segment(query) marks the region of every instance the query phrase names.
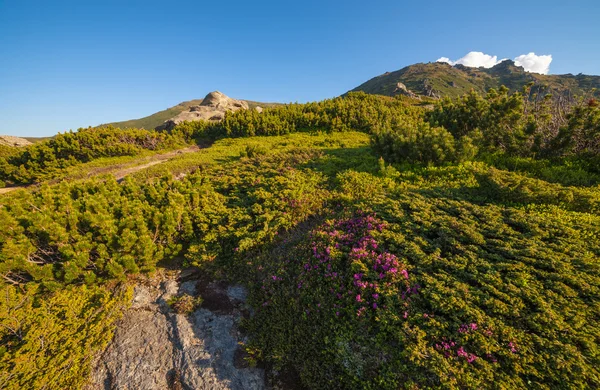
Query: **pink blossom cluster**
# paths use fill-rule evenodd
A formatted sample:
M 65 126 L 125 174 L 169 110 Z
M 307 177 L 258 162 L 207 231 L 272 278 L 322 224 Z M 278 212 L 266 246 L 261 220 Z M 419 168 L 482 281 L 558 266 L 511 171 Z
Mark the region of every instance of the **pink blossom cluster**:
M 443 351 L 445 357 L 448 358 L 452 357 L 454 352 L 458 358 L 462 358 L 466 359 L 468 363 L 472 363 L 479 358 L 473 353 L 469 353 L 465 350 L 463 346 L 457 346 L 456 342 L 452 341 L 443 341 L 440 343 L 435 344 L 435 349 Z
M 474 331 L 478 329 L 478 325 L 475 323 L 471 323 L 469 324 L 462 324 L 459 329 L 458 332 L 461 333 L 468 333 L 472 331 Z
M 339 220 L 333 223 L 326 224 L 319 229 L 313 232 L 313 241 L 311 245 L 312 258 L 303 262 L 296 284 L 299 290 L 309 285 L 328 286 L 331 294 L 334 299 L 333 308 L 337 316 L 341 315 L 344 311 L 353 310 L 358 318 L 364 316 L 368 310 L 377 310 L 386 308 L 383 296 L 386 290 L 401 281 L 405 284 L 408 277 L 408 272 L 402 265 L 396 256 L 381 249 L 373 236 L 373 232 L 382 231 L 385 225 L 377 220 L 373 215 L 358 213 L 355 217 Z M 347 272 L 352 268 L 352 264 L 362 264 L 364 271 L 351 273 Z

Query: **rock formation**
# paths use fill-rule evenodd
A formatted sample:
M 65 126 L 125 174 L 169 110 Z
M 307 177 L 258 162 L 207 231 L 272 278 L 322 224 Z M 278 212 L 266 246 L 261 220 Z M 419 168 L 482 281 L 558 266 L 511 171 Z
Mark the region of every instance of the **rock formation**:
M 227 111 L 236 111 L 242 109 L 249 109 L 249 106 L 247 102 L 240 100 L 233 99 L 218 91 L 215 91 L 208 94 L 199 105 L 190 107 L 189 109 L 166 121 L 155 129 L 158 130 L 170 129 L 185 121 L 191 121 L 204 120 L 217 121 L 223 119 Z
M 429 79 L 425 79 L 423 83 L 424 87 L 423 86 L 425 96 L 437 99 L 439 99 L 442 97 L 440 93 L 436 90 L 433 87 L 430 83 Z
M 0 135 L 0 144 L 2 145 L 18 147 L 23 147 L 32 144 L 31 142 L 26 139 L 14 136 L 2 135 Z
M 410 97 L 411 98 L 419 98 L 418 95 L 408 89 L 403 83 L 399 82 L 398 82 L 394 91 L 393 92 L 394 95 L 398 95 L 398 94 Z

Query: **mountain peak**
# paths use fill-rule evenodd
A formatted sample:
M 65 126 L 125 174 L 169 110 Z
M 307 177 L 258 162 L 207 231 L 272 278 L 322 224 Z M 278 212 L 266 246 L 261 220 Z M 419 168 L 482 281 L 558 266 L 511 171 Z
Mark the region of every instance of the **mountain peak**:
M 249 108 L 248 104 L 244 101 L 231 98 L 219 91 L 213 91 L 206 95 L 202 102 L 199 106 L 210 107 L 217 109 L 221 109 L 234 111 L 241 108 L 247 109 Z
M 490 88 L 498 88 L 503 85 L 507 87 L 512 91 L 518 91 L 533 81 L 539 92 L 550 93 L 554 95 L 580 96 L 588 94 L 595 88 L 594 96 L 600 97 L 600 76 L 547 75 L 528 72 L 512 60 L 507 59 L 490 68 L 482 68 L 470 67 L 459 64 L 453 66 L 446 63 L 420 63 L 408 66 L 399 70 L 386 73 L 371 79 L 352 90 L 389 96 L 395 96 L 404 91 L 397 85 L 404 85 L 405 89 L 422 96 L 431 97 L 445 97 L 456 98 L 473 90 L 484 95 Z
M 516 72 L 520 72 L 524 73 L 525 69 L 521 66 L 516 65 L 516 64 L 513 60 L 507 59 L 506 59 L 497 64 L 491 68 L 490 67 L 490 71 Z

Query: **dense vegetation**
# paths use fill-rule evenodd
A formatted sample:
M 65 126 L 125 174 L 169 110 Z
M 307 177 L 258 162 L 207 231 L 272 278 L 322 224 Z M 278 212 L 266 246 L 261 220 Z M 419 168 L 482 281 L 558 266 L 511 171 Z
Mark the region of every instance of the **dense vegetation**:
M 0 197 L 0 284 L 7 298 L 0 300 L 0 388 L 80 388 L 92 355 L 107 344 L 115 320 L 128 299 L 127 280 L 130 275 L 155 271 L 158 263 L 183 254 L 188 264 L 220 278 L 239 281 L 249 287 L 255 314 L 245 325 L 253 339 L 247 348 L 252 360 L 297 372 L 307 388 L 597 388 L 600 384 L 600 301 L 600 175 L 592 161 L 598 156 L 598 107 L 594 101 L 583 102 L 555 122 L 555 112 L 540 99 L 533 111 L 521 95 L 501 90 L 482 97 L 472 94 L 456 101 L 441 101 L 430 111 L 405 100 L 355 94 L 318 103 L 270 108 L 261 113 L 241 111 L 228 115 L 222 123 L 190 122 L 158 135 L 155 146 L 133 142 L 132 154 L 194 141 L 216 141 L 209 147 L 137 173 L 120 183 L 109 177 L 44 185 L 36 191 L 20 191 Z M 76 161 L 88 161 L 115 147 L 98 140 L 96 151 Z M 42 154 L 32 154 L 31 172 L 47 166 Z M 60 155 L 61 144 L 43 144 L 49 155 Z M 93 129 L 68 135 L 75 140 L 95 134 Z M 115 140 L 117 130 L 108 129 L 104 140 Z M 130 131 L 144 139 L 151 133 Z
M 131 156 L 138 156 L 159 150 L 172 149 L 194 141 L 211 142 L 222 137 L 246 137 L 260 135 L 276 135 L 287 134 L 299 131 L 346 131 L 351 130 L 369 132 L 372 127 L 382 124 L 394 125 L 410 117 L 418 117 L 423 114 L 421 109 L 411 106 L 410 102 L 399 99 L 384 98 L 362 94 L 356 94 L 347 99 L 332 99 L 317 103 L 297 104 L 267 108 L 261 113 L 255 110 L 243 110 L 228 114 L 222 122 L 216 123 L 202 121 L 185 123 L 168 132 L 158 132 L 136 129 L 119 129 L 111 127 L 95 129 L 91 128 L 60 134 L 53 138 L 21 149 L 14 154 L 4 156 L 4 151 L 0 157 L 0 180 L 8 184 L 28 184 L 62 176 L 66 168 L 104 157 Z
M 349 388 L 447 387 L 480 388 L 496 384 L 498 388 L 539 388 L 596 387 L 599 382 L 597 341 L 600 334 L 593 319 L 597 317 L 598 277 L 598 190 L 586 191 L 567 200 L 554 199 L 542 181 L 531 181 L 527 187 L 514 191 L 514 175 L 479 165 L 464 165 L 440 169 L 427 168 L 414 186 L 407 174 L 387 170 L 383 177 L 369 173 L 348 172 L 338 175 L 339 200 L 347 207 L 323 213 L 324 222 L 315 223 L 308 236 L 261 262 L 264 289 L 257 287 L 256 348 L 265 356 L 280 364 L 291 363 L 306 381 L 316 388 L 330 388 L 342 382 Z
M 130 156 L 139 155 L 145 152 L 172 148 L 183 145 L 184 140 L 172 136 L 168 134 L 136 129 L 118 129 L 110 127 L 97 129 L 91 128 L 60 134 L 48 140 L 25 147 L 16 149 L 10 154 L 0 151 L 0 181 L 12 184 L 27 184 L 52 178 L 68 167 L 103 157 Z
M 582 101 L 572 106 L 565 112 L 549 95 L 531 100 L 526 90 L 510 94 L 508 89 L 503 87 L 498 91 L 491 89 L 484 98 L 473 91 L 457 100 L 442 99 L 434 108 L 415 121 L 407 121 L 395 126 L 383 126 L 373 130 L 373 145 L 388 161 L 441 164 L 447 162 L 465 161 L 496 154 L 508 157 L 535 157 L 540 158 L 573 157 L 596 161 L 600 152 L 600 109 L 596 100 Z

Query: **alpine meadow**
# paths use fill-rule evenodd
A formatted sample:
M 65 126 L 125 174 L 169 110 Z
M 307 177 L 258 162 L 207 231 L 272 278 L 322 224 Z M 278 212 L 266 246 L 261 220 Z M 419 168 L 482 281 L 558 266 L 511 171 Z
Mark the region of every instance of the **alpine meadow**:
M 550 74 L 550 63 L 562 70 L 568 57 L 600 70 L 593 53 L 586 64 L 572 53 L 597 45 L 587 38 L 565 44 L 550 30 L 546 40 L 527 35 L 522 15 L 511 22 L 504 5 L 488 9 L 500 20 L 486 22 L 498 29 L 508 23 L 501 36 L 483 28 L 475 5 L 455 11 L 407 4 L 378 9 L 352 2 L 347 5 L 246 5 L 179 8 L 172 21 L 164 7 L 113 5 L 30 6 L 9 3 L 0 7 L 25 25 L 10 24 L 0 11 L 1 51 L 8 54 L 0 67 L 0 84 L 6 83 L 6 98 L 0 97 L 1 126 L 15 126 L 14 136 L 0 136 L 0 389 L 169 390 L 215 389 L 255 390 L 340 389 L 600 389 L 600 75 Z M 189 100 L 138 119 L 116 122 L 98 114 L 89 127 L 53 133 L 63 105 L 78 119 L 86 105 L 101 110 L 140 112 L 177 94 Z M 549 50 L 506 58 L 473 51 L 460 59 L 413 64 L 360 83 L 359 66 L 370 72 L 406 58 L 462 52 L 459 35 L 469 48 L 487 39 L 499 54 L 523 53 L 522 44 Z M 205 86 L 202 95 L 226 79 L 234 97 L 246 87 L 257 90 L 252 100 L 237 100 L 215 91 L 198 100 L 198 85 Z M 564 10 L 565 26 L 592 35 L 584 14 L 576 24 Z M 283 104 L 282 92 L 306 96 L 312 81 L 316 98 Z M 32 108 L 25 95 L 46 96 L 48 109 Z M 416 27 L 417 10 L 431 20 L 432 33 Z M 395 13 L 405 19 L 411 34 L 389 18 Z M 49 133 L 34 133 L 16 126 L 43 128 L 47 122 Z M 352 76 L 355 88 L 333 89 Z M 557 26 L 559 9 L 545 4 Z M 178 74 L 187 72 L 190 86 L 185 87 Z M 256 88 L 257 74 L 270 83 Z M 131 83 L 116 90 L 114 79 Z M 482 34 L 466 34 L 460 23 Z M 590 2 L 589 15 L 600 10 Z M 111 104 L 99 104 L 105 93 Z M 522 14 L 534 14 L 526 4 Z
M 3 388 L 75 388 L 84 385 L 94 354 L 105 348 L 128 301 L 138 273 L 151 275 L 172 261 L 228 283 L 240 283 L 248 289 L 254 314 L 242 321 L 251 341 L 245 346 L 251 364 L 267 364 L 275 370 L 294 370 L 306 388 L 331 388 L 343 383 L 346 388 L 479 388 L 495 382 L 505 388 L 595 387 L 600 383 L 598 338 L 600 195 L 599 182 L 600 108 L 594 99 L 574 104 L 568 113 L 557 117 L 551 98 L 532 100 L 525 94 L 500 89 L 481 96 L 473 92 L 461 98 L 427 102 L 354 93 L 323 102 L 228 113 L 222 122 L 186 122 L 166 132 L 116 128 L 82 129 L 16 150 L 4 147 L 2 179 L 7 185 L 38 183 L 35 187 L 12 192 L 2 197 L 1 270 L 6 298 L 1 301 Z M 133 174 L 118 183 L 112 175 L 85 176 L 98 166 L 196 144 L 203 148 Z

